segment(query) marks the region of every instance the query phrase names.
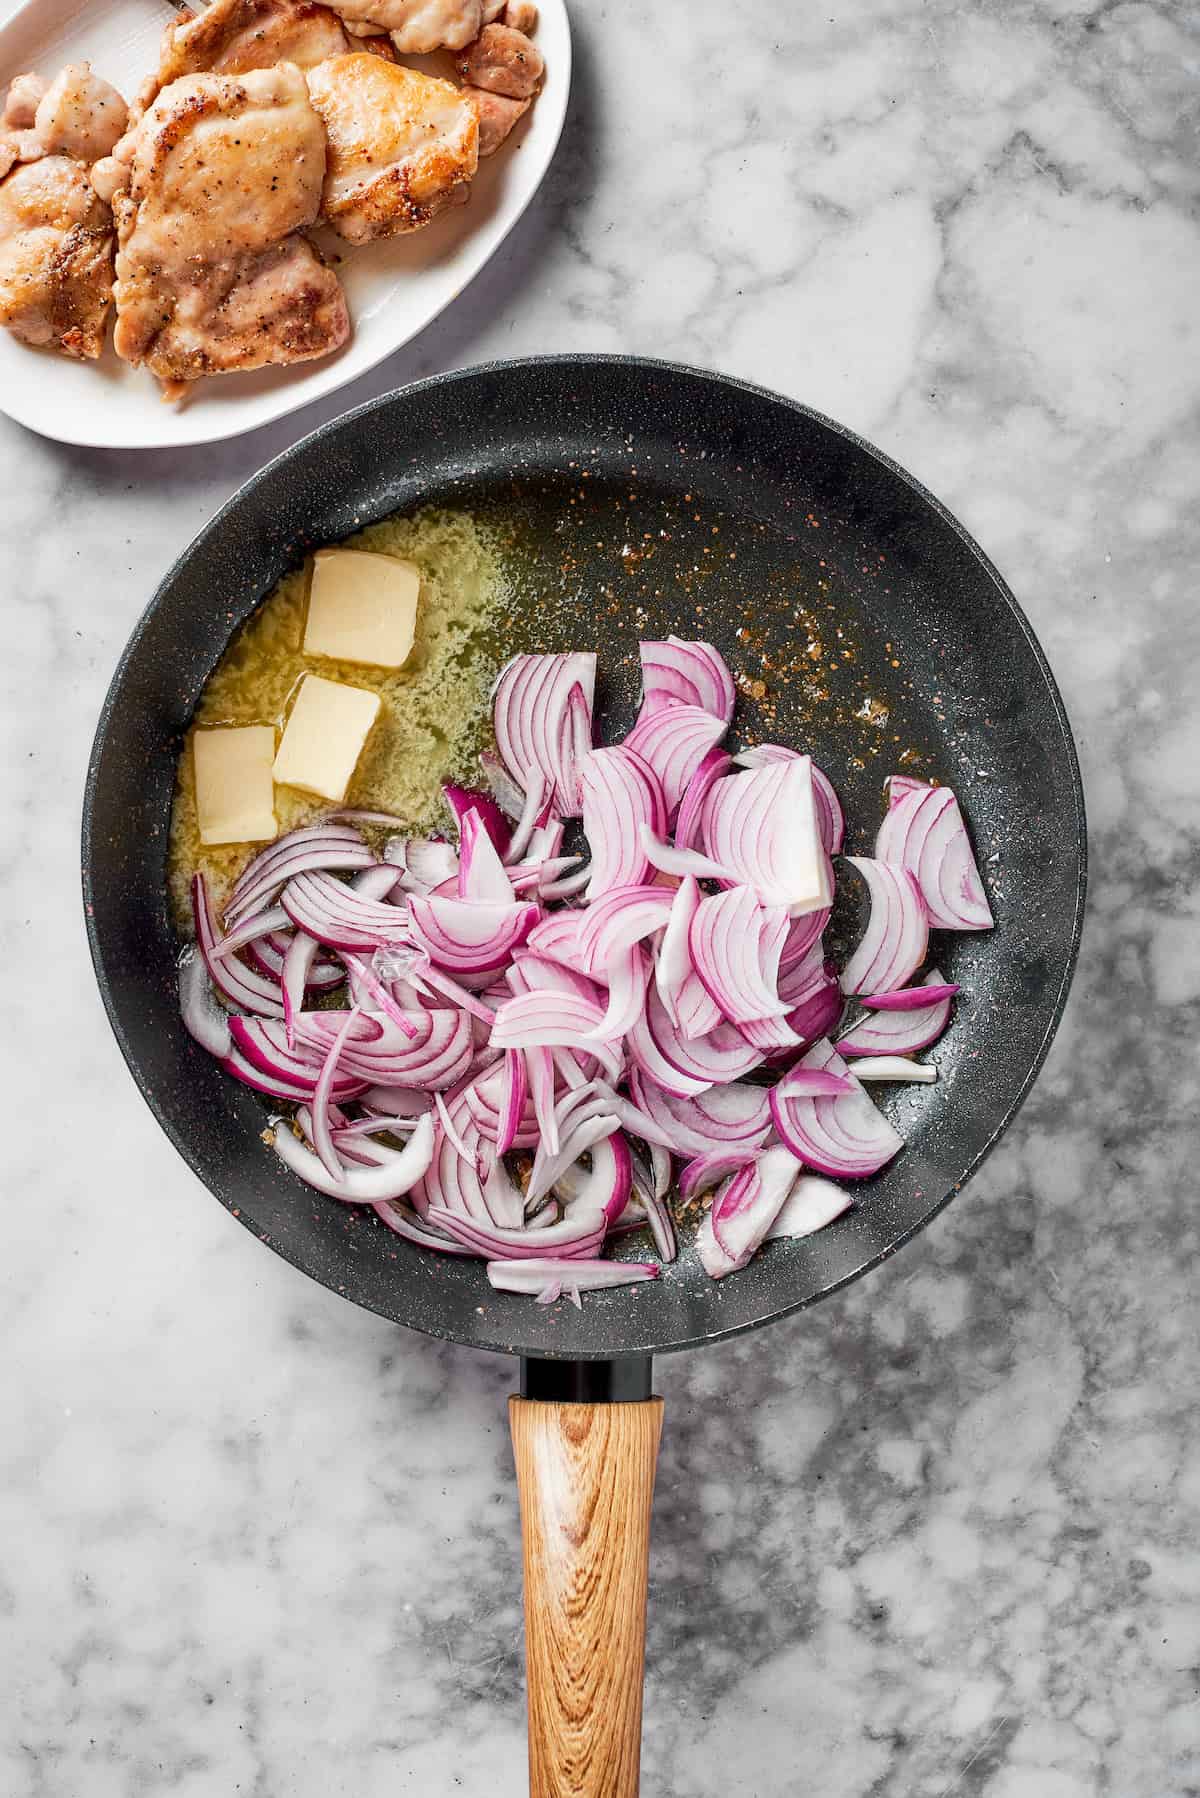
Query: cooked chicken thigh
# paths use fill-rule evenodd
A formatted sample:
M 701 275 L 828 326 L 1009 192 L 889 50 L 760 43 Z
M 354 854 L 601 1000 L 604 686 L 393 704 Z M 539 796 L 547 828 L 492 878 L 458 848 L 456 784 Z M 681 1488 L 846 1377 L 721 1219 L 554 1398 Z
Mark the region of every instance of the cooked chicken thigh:
M 474 105 L 452 84 L 360 52 L 330 59 L 308 72 L 309 93 L 326 129 L 328 156 L 323 195 L 323 215 L 343 237 L 354 243 L 416 230 L 464 195 L 477 167 L 479 127 Z
M 93 191 L 82 163 L 67 157 L 48 156 L 19 165 L 0 185 L 0 322 L 28 345 L 53 347 L 74 358 L 96 359 L 102 348 L 106 316 L 111 305 L 114 239 L 110 212 Z
M 456 60 L 456 67 L 463 81 L 471 86 L 516 99 L 528 99 L 535 93 L 544 73 L 544 59 L 532 41 L 523 33 L 503 24 L 488 24 L 478 37 Z
M 532 98 L 516 99 L 479 88 L 469 87 L 465 90 L 474 105 L 479 121 L 479 156 L 481 160 L 493 154 L 505 140 L 521 117 L 527 112 L 532 103 Z
M 113 199 L 118 231 L 115 346 L 124 360 L 146 365 L 172 388 L 211 373 L 293 362 L 329 354 L 349 337 L 349 319 L 341 285 L 300 232 L 318 216 L 325 169 L 324 133 L 298 67 L 287 63 L 234 76 L 193 73 L 163 90 L 123 147 L 130 181 Z
M 328 7 L 311 0 L 215 0 L 195 16 L 186 7 L 163 34 L 157 83 L 162 88 L 185 74 L 205 72 L 237 74 L 287 61 L 305 69 L 348 49 L 348 39 L 339 17 Z
M 426 54 L 441 48 L 462 49 L 477 36 L 485 20 L 485 11 L 496 17 L 504 4 L 485 7 L 482 0 L 332 0 L 336 11 L 344 18 L 359 24 L 368 24 L 391 34 L 394 45 L 401 54 Z
M 0 137 L 0 323 L 30 345 L 52 347 L 74 358 L 95 359 L 101 352 L 107 314 L 112 302 L 114 234 L 111 213 L 91 187 L 86 165 L 109 150 L 125 128 L 126 106 L 120 95 L 83 63 L 68 66 L 50 83 L 32 73 L 19 76 L 11 84 L 4 104 L 4 132 Z

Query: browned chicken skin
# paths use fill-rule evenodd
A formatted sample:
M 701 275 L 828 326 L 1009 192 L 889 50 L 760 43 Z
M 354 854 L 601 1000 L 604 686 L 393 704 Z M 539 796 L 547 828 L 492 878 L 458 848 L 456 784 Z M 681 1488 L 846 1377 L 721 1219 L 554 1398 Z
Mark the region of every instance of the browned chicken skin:
M 66 66 L 51 83 L 34 74 L 19 75 L 9 88 L 4 107 L 4 133 L 0 138 L 0 323 L 29 345 L 52 347 L 73 358 L 95 359 L 100 353 L 112 297 L 114 234 L 111 213 L 89 183 L 88 164 L 110 150 L 125 128 L 126 106 L 120 95 L 83 63 Z
M 481 160 L 493 154 L 506 139 L 518 121 L 528 110 L 532 102 L 531 98 L 518 100 L 480 88 L 468 86 L 465 90 L 475 107 L 479 123 L 479 156 Z
M 327 164 L 322 203 L 325 219 L 354 244 L 418 229 L 464 194 L 477 168 L 479 128 L 474 106 L 454 85 L 407 68 L 391 65 L 370 54 L 352 54 L 331 59 L 308 72 L 309 93 L 327 131 Z
M 461 49 L 478 34 L 484 22 L 485 12 L 499 12 L 501 6 L 485 7 L 482 0 L 332 0 L 335 11 L 356 25 L 369 25 L 390 34 L 396 49 L 402 54 L 425 54 L 441 48 Z
M 235 74 L 288 62 L 305 69 L 348 49 L 347 34 L 335 12 L 314 0 L 215 0 L 194 16 L 186 7 L 163 34 L 157 82 L 159 90 L 185 74 L 207 72 Z
M 345 343 L 351 326 L 341 285 L 300 232 L 317 218 L 325 170 L 324 133 L 299 69 L 288 63 L 235 76 L 196 74 L 183 77 L 161 93 L 125 146 L 130 184 L 113 199 L 118 231 L 115 347 L 123 359 L 147 366 L 172 388 L 207 374 L 295 362 L 328 354 Z

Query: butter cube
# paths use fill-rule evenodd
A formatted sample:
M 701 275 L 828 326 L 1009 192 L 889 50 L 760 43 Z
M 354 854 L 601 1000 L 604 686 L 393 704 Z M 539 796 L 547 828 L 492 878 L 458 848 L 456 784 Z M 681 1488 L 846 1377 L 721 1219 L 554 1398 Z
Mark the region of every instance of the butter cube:
M 414 564 L 387 555 L 332 548 L 315 553 L 304 642 L 305 654 L 381 667 L 398 668 L 404 665 L 413 645 L 421 573 Z
M 274 840 L 277 832 L 272 781 L 272 763 L 275 751 L 275 730 L 269 726 L 197 729 L 191 734 L 200 843 L 213 845 Z
M 382 701 L 377 694 L 306 673 L 292 707 L 274 763 L 274 779 L 279 784 L 293 786 L 339 803 L 343 800 L 363 748 L 378 715 Z

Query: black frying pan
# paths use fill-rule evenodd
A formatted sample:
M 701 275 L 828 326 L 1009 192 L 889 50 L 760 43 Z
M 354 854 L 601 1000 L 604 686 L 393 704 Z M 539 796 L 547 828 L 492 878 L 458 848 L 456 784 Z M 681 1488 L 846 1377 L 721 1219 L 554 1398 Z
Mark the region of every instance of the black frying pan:
M 365 1307 L 430 1334 L 519 1355 L 535 1428 L 516 1420 L 525 1522 L 534 1790 L 618 1795 L 636 1790 L 636 1717 L 624 1702 L 631 1678 L 596 1688 L 589 1631 L 638 1612 L 657 1414 L 648 1397 L 651 1353 L 691 1347 L 774 1320 L 835 1290 L 901 1246 L 958 1191 L 1009 1123 L 1038 1071 L 1062 1012 L 1076 953 L 1085 891 L 1085 830 L 1079 770 L 1060 696 L 1027 621 L 993 566 L 939 504 L 878 452 L 817 414 L 754 388 L 669 365 L 618 358 L 571 357 L 495 365 L 428 381 L 375 401 L 314 433 L 251 480 L 202 531 L 161 584 L 125 652 L 100 718 L 84 804 L 83 877 L 89 936 L 100 988 L 123 1054 L 155 1115 L 191 1167 L 242 1223 L 297 1267 Z M 489 1288 L 480 1263 L 435 1258 L 398 1240 L 373 1219 L 308 1192 L 261 1145 L 262 1108 L 189 1040 L 178 1019 L 163 862 L 176 760 L 196 697 L 234 629 L 303 553 L 391 512 L 431 501 L 505 511 L 526 587 L 516 648 L 594 647 L 601 653 L 600 724 L 609 740 L 633 720 L 639 636 L 706 636 L 766 694 L 742 700 L 732 734 L 810 747 L 844 796 L 852 851 L 869 853 L 882 805 L 881 781 L 898 763 L 953 783 L 964 803 L 997 919 L 995 932 L 936 941 L 937 962 L 966 992 L 938 1054 L 940 1082 L 885 1099 L 909 1145 L 832 1227 L 805 1242 L 773 1244 L 739 1275 L 714 1284 L 687 1250 L 662 1281 L 545 1309 Z M 605 1579 L 585 1568 L 598 1494 L 615 1490 L 612 1459 L 628 1452 L 632 1509 L 604 1551 Z M 616 1400 L 608 1413 L 553 1409 L 564 1400 Z M 632 1543 L 629 1592 L 607 1562 Z M 627 1642 L 630 1669 L 641 1668 L 638 1627 Z

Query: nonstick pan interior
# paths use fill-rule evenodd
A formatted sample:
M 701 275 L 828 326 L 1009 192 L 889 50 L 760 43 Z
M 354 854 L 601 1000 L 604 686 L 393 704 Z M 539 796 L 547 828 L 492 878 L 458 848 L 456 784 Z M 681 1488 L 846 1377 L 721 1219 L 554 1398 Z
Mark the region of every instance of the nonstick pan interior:
M 187 1162 L 226 1207 L 270 1247 L 323 1284 L 400 1323 L 473 1345 L 540 1357 L 597 1358 L 681 1348 L 740 1331 L 815 1301 L 895 1250 L 953 1196 L 1013 1116 L 1047 1050 L 1064 1003 L 1076 951 L 1084 891 L 1084 820 L 1076 758 L 1059 695 L 1028 625 L 999 576 L 957 524 L 905 474 L 829 420 L 754 388 L 666 365 L 615 358 L 563 358 L 482 368 L 416 385 L 376 401 L 315 433 L 256 476 L 195 539 L 155 594 L 119 666 L 100 721 L 85 802 L 83 866 L 88 926 L 100 986 L 119 1042 L 144 1096 Z M 190 1041 L 178 1020 L 164 862 L 175 763 L 196 697 L 233 630 L 303 553 L 390 512 L 429 503 L 469 506 L 506 521 L 519 577 L 509 648 L 598 649 L 601 734 L 610 740 L 630 724 L 637 699 L 637 640 L 670 632 L 713 640 L 740 676 L 741 697 L 730 741 L 776 740 L 811 750 L 843 794 L 850 852 L 869 853 L 882 808 L 882 778 L 899 766 L 952 783 L 963 800 L 998 923 L 994 933 L 934 939 L 933 956 L 966 993 L 937 1052 L 937 1086 L 893 1089 L 883 1101 L 909 1146 L 879 1177 L 857 1184 L 855 1209 L 813 1239 L 770 1245 L 742 1274 L 714 1284 L 687 1250 L 659 1283 L 588 1296 L 582 1312 L 491 1291 L 481 1264 L 435 1257 L 397 1240 L 372 1215 L 319 1197 L 288 1175 L 262 1145 L 263 1108 Z

